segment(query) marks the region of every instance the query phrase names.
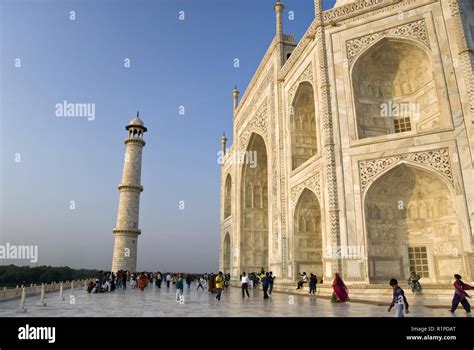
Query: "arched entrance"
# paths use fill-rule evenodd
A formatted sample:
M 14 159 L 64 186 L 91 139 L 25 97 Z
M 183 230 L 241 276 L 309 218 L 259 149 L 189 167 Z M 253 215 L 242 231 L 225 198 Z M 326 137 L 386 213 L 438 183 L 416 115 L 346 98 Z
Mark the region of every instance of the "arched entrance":
M 229 218 L 227 217 L 231 216 L 232 197 L 231 193 L 232 183 L 230 174 L 228 174 L 226 180 L 225 184 L 224 201 L 224 219 Z
M 225 233 L 225 234 L 223 250 L 223 272 L 226 273 L 230 273 L 231 265 L 231 245 L 230 236 L 228 232 Z
M 267 153 L 264 140 L 260 135 L 254 133 L 250 138 L 242 173 L 241 196 L 241 264 L 242 271 L 250 272 L 254 271 L 256 272 L 260 271 L 261 267 L 268 268 L 268 182 Z M 249 161 L 253 159 L 255 163 Z M 250 152 L 253 156 L 249 157 Z
M 352 72 L 352 78 L 357 125 L 357 133 L 359 139 L 404 132 L 421 131 L 439 126 L 440 120 L 440 110 L 431 61 L 426 52 L 411 41 L 385 38 L 372 46 L 355 62 Z
M 463 271 L 461 258 L 459 253 L 461 249 L 452 192 L 438 175 L 421 168 L 405 164 L 401 164 L 380 177 L 369 188 L 365 198 L 365 216 L 367 233 L 369 272 L 369 279 L 373 282 L 382 282 L 386 283 L 389 278 L 396 278 L 403 281 L 407 280 L 411 270 L 415 270 L 426 281 L 438 282 L 444 280 L 449 280 L 455 271 Z
M 292 163 L 292 170 L 296 169 L 310 158 L 317 153 L 316 132 L 315 107 L 313 86 L 308 82 L 302 82 L 298 87 L 292 105 L 292 112 L 290 117 L 291 139 Z
M 293 241 L 295 262 L 299 271 L 295 271 L 295 275 L 299 272 L 307 272 L 307 274 L 314 273 L 318 276 L 322 276 L 323 270 L 322 254 L 323 252 L 321 216 L 321 211 L 318 199 L 312 191 L 305 189 L 300 196 L 295 208 L 294 217 L 294 237 Z

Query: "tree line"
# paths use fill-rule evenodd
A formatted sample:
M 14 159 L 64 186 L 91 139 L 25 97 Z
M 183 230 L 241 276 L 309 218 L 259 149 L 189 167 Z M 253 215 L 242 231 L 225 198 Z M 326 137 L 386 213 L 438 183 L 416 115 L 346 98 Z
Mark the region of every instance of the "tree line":
M 93 278 L 97 276 L 100 270 L 80 269 L 73 269 L 67 266 L 60 267 L 44 266 L 31 267 L 29 266 L 4 265 L 0 267 L 0 286 L 13 287 L 17 285 L 23 285 L 28 286 L 31 284 L 36 284 L 56 282 L 78 279 Z

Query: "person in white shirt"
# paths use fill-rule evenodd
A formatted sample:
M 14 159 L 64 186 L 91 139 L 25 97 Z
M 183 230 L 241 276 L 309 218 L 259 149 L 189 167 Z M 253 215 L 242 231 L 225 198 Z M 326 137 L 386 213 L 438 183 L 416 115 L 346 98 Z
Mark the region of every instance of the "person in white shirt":
M 167 288 L 171 287 L 170 286 L 171 279 L 171 275 L 168 273 L 166 277 Z
M 301 289 L 303 286 L 303 284 L 308 282 L 308 277 L 306 273 L 307 272 L 303 272 L 303 274 L 300 274 L 300 278 L 297 284 L 297 288 L 295 289 Z
M 245 298 L 245 292 L 247 295 L 248 298 L 249 296 L 248 288 L 249 280 L 249 279 L 245 272 L 242 273 L 241 279 L 242 297 Z

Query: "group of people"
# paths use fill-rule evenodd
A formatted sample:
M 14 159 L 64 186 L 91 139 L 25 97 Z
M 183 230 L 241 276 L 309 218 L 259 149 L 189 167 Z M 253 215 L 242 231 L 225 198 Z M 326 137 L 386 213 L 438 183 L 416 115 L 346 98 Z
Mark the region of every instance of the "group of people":
M 111 292 L 118 288 L 121 289 L 126 289 L 127 282 L 130 278 L 128 271 L 124 271 L 120 270 L 116 274 L 112 273 L 104 273 L 104 271 L 99 271 L 98 275 L 95 281 L 90 281 L 87 287 L 87 293 L 100 293 Z
M 297 282 L 297 288 L 295 289 L 302 289 L 305 283 L 309 283 L 309 293 L 307 294 L 314 295 L 316 294 L 316 286 L 318 282 L 317 276 L 315 274 L 311 273 L 309 279 L 305 271 L 301 274 L 299 274 L 299 278 Z M 322 278 L 320 282 L 319 280 L 319 283 L 323 283 Z
M 128 281 L 132 290 L 137 288 L 143 291 L 150 283 L 161 289 L 162 282 L 166 282 L 166 288 L 170 288 L 172 283 L 176 288 L 176 301 L 180 302 L 183 298 L 184 283 L 190 290 L 192 282 L 196 284 L 196 290 L 205 292 L 205 286 L 209 293 L 216 293 L 215 299 L 218 303 L 221 299 L 223 290 L 229 288 L 231 276 L 220 271 L 216 274 L 212 273 L 201 274 L 163 273 L 159 271 L 155 273 L 132 273 L 121 270 L 114 273 L 100 271 L 95 281 L 90 281 L 87 287 L 87 293 L 100 293 L 111 292 L 117 289 L 126 289 Z M 240 276 L 242 298 L 250 297 L 248 287 L 255 289 L 262 285 L 264 301 L 270 299 L 272 294 L 275 277 L 272 271 L 265 272 L 263 266 L 259 274 L 252 272 L 248 274 L 244 271 Z M 455 290 L 450 311 L 454 313 L 460 302 L 467 313 L 471 313 L 471 308 L 467 299 L 469 295 L 466 291 L 474 288 L 473 286 L 463 282 L 460 274 L 454 274 L 455 281 L 453 285 Z M 396 317 L 403 317 L 403 313 L 409 313 L 409 305 L 404 292 L 396 279 L 392 278 L 388 283 L 393 289 L 393 295 L 391 303 L 388 309 L 389 313 L 394 307 Z M 349 291 L 339 273 L 335 273 L 332 284 L 333 292 L 331 298 L 331 303 L 343 303 L 349 301 Z M 304 272 L 299 274 L 296 289 L 302 289 L 307 282 L 309 289 L 309 295 L 315 295 L 317 283 L 323 283 L 323 279 L 319 280 L 313 272 L 309 276 Z M 413 293 L 420 293 L 422 289 L 420 282 L 421 277 L 413 270 L 408 280 Z
M 258 276 L 255 272 L 251 272 L 248 276 L 245 271 L 240 275 L 240 279 L 242 292 L 242 296 L 244 299 L 246 294 L 248 298 L 249 296 L 248 287 L 256 289 L 261 282 L 264 294 L 264 300 L 268 300 L 271 296 L 273 289 L 274 282 L 275 278 L 272 271 L 265 272 L 263 266 Z

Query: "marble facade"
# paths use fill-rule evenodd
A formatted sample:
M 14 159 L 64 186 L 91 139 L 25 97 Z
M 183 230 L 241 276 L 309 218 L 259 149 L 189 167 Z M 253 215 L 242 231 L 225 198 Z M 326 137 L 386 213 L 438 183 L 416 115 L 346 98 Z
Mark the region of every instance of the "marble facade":
M 424 283 L 446 283 L 455 272 L 472 280 L 474 276 L 474 245 L 473 241 L 474 211 L 474 5 L 467 0 L 379 0 L 337 1 L 333 9 L 322 11 L 319 0 L 314 4 L 315 18 L 300 41 L 283 32 L 283 3 L 275 4 L 276 34 L 240 102 L 234 89 L 233 144 L 227 149 L 221 169 L 221 204 L 220 269 L 237 278 L 241 272 L 259 271 L 262 266 L 288 282 L 296 280 L 298 272 L 313 272 L 329 280 L 335 271 L 342 273 L 346 281 L 357 283 L 385 283 L 391 276 L 405 281 L 413 268 L 423 275 Z M 257 163 L 253 168 L 244 157 L 240 163 L 231 154 L 243 151 L 255 152 Z

